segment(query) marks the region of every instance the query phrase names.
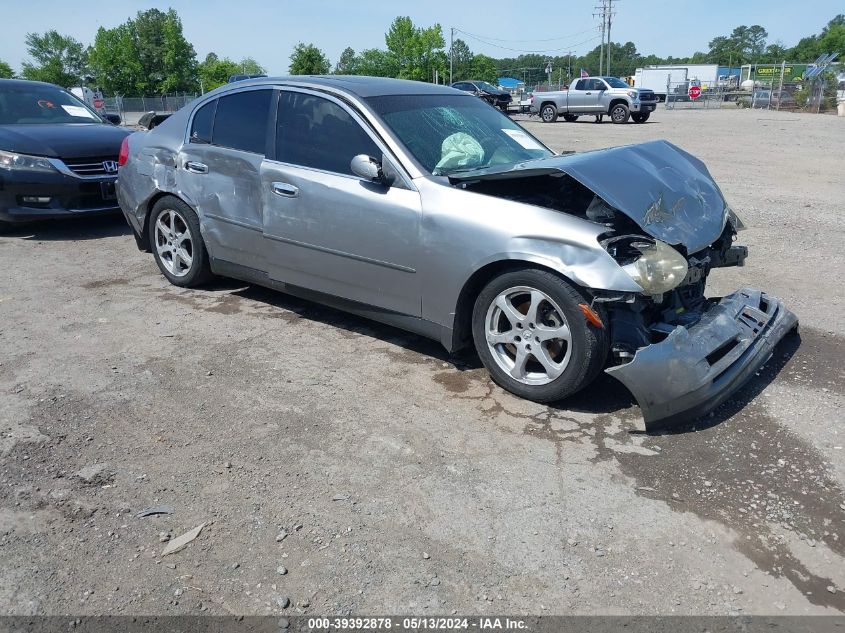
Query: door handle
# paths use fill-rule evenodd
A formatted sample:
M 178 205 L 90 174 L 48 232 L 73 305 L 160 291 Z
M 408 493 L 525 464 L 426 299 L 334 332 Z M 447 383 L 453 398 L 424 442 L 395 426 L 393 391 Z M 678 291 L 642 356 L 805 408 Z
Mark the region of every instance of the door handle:
M 208 166 L 202 163 L 193 161 L 187 161 L 184 166 L 186 171 L 193 173 L 200 174 L 204 174 L 208 173 Z
M 274 194 L 285 197 L 297 197 L 299 194 L 299 188 L 290 184 L 282 182 L 272 182 L 272 190 Z
M 591 95 L 591 92 L 589 91 L 584 94 L 588 95 Z

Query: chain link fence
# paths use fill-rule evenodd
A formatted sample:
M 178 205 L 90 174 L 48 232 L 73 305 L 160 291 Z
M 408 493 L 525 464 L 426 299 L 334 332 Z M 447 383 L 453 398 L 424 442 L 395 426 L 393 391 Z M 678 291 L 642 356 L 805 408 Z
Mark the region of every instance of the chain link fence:
M 112 114 L 118 114 L 126 125 L 134 125 L 144 113 L 152 111 L 159 113 L 171 113 L 178 110 L 198 97 L 198 95 L 166 95 L 150 97 L 123 97 L 117 96 L 104 98 L 106 112 Z

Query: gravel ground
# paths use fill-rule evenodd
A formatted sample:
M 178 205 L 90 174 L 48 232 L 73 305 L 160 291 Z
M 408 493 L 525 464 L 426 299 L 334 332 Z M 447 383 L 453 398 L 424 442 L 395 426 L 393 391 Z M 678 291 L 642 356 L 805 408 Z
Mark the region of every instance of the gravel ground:
M 492 385 L 472 354 L 450 358 L 436 343 L 283 295 L 225 280 L 201 292 L 168 286 L 149 255 L 138 252 L 120 217 L 17 228 L 0 238 L 0 578 L 0 609 L 6 614 L 357 613 L 669 614 L 834 613 L 845 612 L 845 486 L 843 261 L 841 212 L 845 118 L 746 111 L 659 112 L 645 125 L 544 124 L 523 118 L 523 124 L 555 148 L 583 150 L 665 137 L 704 159 L 748 228 L 740 238 L 752 248 L 747 267 L 716 271 L 711 288 L 714 294 L 753 284 L 785 299 L 802 321 L 801 334 L 784 341 L 765 370 L 740 394 L 697 426 L 653 437 L 629 432 L 639 412 L 626 391 L 607 377 L 571 401 L 548 407 L 519 400 Z M 201 534 L 183 550 L 163 557 L 167 542 L 203 524 Z M 168 505 L 173 513 L 137 517 L 144 507 Z

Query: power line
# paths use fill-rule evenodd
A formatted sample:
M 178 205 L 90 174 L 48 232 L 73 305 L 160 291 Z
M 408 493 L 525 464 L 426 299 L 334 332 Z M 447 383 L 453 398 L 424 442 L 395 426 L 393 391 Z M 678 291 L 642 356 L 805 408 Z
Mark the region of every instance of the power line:
M 560 52 L 565 52 L 571 49 L 589 42 L 593 41 L 599 37 L 598 35 L 592 37 L 574 44 L 568 44 L 559 48 L 537 50 L 519 49 L 500 45 L 459 29 L 455 28 L 454 30 L 474 39 L 484 44 L 505 50 L 519 53 L 530 54 L 538 54 Z
M 535 38 L 525 39 L 517 39 L 499 38 L 488 36 L 474 34 L 464 31 L 460 31 L 468 35 L 477 38 L 482 38 L 488 40 L 499 42 L 509 42 L 513 43 L 520 42 L 544 42 L 555 41 L 575 37 L 594 30 L 596 27 L 590 27 L 589 29 L 558 37 L 542 39 Z

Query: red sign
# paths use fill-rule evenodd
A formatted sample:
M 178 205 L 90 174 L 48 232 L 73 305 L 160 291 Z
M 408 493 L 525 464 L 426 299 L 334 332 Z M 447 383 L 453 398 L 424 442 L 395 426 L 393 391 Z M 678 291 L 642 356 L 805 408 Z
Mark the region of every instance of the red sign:
M 100 99 L 95 99 L 93 103 L 95 108 L 96 109 L 100 109 L 104 107 L 104 100 Z
M 700 97 L 701 93 L 701 88 L 695 85 L 691 85 L 688 90 L 688 94 L 690 98 L 694 100 Z

